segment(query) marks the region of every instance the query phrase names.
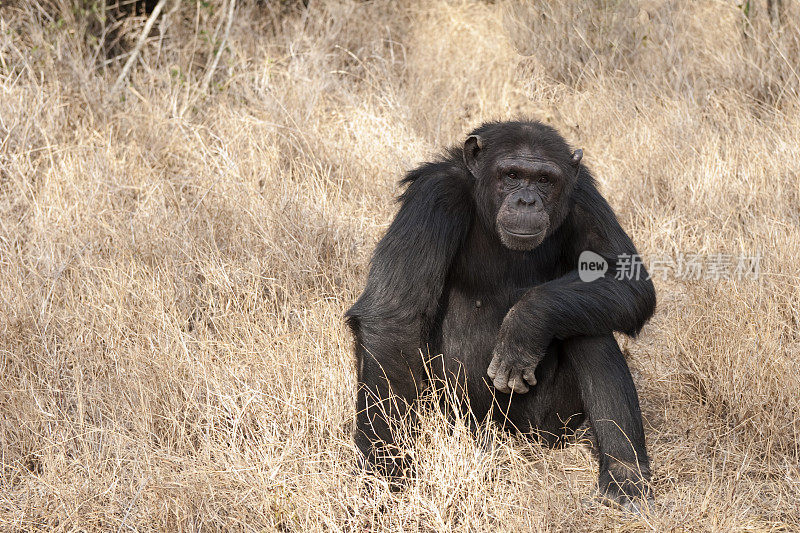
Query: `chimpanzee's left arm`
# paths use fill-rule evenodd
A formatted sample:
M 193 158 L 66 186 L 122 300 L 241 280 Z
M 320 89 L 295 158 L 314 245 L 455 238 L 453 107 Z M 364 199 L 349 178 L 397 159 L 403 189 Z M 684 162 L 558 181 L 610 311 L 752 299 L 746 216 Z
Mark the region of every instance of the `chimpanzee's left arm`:
M 620 226 L 613 211 L 592 183 L 583 183 L 573 195 L 574 205 L 564 224 L 566 232 L 572 236 L 569 248 L 564 256 L 571 262 L 566 275 L 533 288 L 509 311 L 503 322 L 488 373 L 497 389 L 504 392 L 525 393 L 528 389 L 526 382 L 532 385 L 536 383 L 534 372 L 552 340 L 578 336 L 604 335 L 616 330 L 634 337 L 653 314 L 656 301 L 655 290 L 631 240 Z M 608 269 L 603 276 L 593 281 L 581 281 L 578 271 L 578 258 L 583 251 L 591 251 L 602 257 L 608 263 Z

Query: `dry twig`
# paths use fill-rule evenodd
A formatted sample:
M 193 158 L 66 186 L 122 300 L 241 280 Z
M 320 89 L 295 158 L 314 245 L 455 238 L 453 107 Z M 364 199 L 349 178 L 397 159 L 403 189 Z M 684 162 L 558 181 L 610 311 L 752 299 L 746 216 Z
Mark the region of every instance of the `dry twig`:
M 203 79 L 200 92 L 202 93 L 206 92 L 218 64 L 221 55 L 226 45 L 231 27 L 236 3 L 235 0 L 230 0 L 228 6 L 228 10 L 226 26 L 223 38 L 214 56 L 213 62 L 210 67 L 206 72 Z
M 160 0 L 147 20 L 145 26 L 133 51 L 124 66 L 111 91 L 112 94 L 117 92 L 121 87 L 134 63 L 137 59 L 144 45 L 146 39 L 165 4 L 167 0 Z

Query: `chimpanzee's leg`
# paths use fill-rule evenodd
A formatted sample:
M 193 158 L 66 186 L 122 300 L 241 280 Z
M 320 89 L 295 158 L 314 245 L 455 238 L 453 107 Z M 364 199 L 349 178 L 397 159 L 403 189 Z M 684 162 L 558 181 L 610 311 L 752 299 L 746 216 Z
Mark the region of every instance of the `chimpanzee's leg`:
M 410 365 L 404 358 L 398 356 L 399 360 L 379 361 L 365 350 L 362 346 L 356 346 L 358 372 L 358 386 L 356 400 L 356 427 L 354 439 L 366 462 L 366 467 L 386 476 L 394 483 L 409 474 L 410 462 L 396 442 L 395 433 L 400 423 L 413 424 L 414 413 L 412 408 L 423 385 L 422 360 L 417 364 Z
M 610 334 L 606 336 L 586 337 L 575 337 L 564 340 L 561 347 L 563 355 L 575 371 L 585 411 L 592 425 L 598 444 L 600 460 L 599 488 L 601 495 L 625 506 L 639 498 L 651 498 L 649 483 L 651 475 L 637 393 L 627 364 L 614 337 Z

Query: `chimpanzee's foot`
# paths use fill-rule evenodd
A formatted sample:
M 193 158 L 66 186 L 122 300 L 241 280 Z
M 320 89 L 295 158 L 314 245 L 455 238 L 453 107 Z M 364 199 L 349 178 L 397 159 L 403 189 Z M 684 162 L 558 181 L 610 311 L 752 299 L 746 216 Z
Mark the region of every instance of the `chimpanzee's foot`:
M 358 461 L 360 468 L 364 471 L 378 478 L 384 479 L 392 492 L 396 492 L 402 489 L 406 485 L 408 480 L 414 477 L 415 472 L 411 458 L 408 454 L 400 455 L 399 451 L 395 454 L 391 454 L 385 449 L 378 453 L 374 450 L 367 456 L 359 454 Z
M 603 503 L 613 506 L 634 514 L 641 515 L 654 501 L 651 488 L 649 483 L 650 477 L 649 466 L 636 463 L 630 463 L 611 459 L 606 470 L 601 472 L 599 479 L 598 496 Z

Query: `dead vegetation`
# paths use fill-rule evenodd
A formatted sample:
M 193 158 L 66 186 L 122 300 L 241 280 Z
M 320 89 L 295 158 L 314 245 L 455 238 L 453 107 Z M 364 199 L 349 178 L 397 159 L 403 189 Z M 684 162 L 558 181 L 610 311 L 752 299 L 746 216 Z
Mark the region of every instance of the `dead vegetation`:
M 118 92 L 111 91 L 145 24 L 147 13 L 107 21 L 94 3 L 33 0 L 0 8 L 0 530 L 179 530 L 602 531 L 609 530 L 792 531 L 800 528 L 800 116 L 800 5 L 785 0 L 781 17 L 767 17 L 767 2 L 671 1 L 606 1 L 523 4 L 476 2 L 312 1 L 307 9 L 289 2 L 238 3 L 226 40 L 227 2 L 167 2 Z M 480 447 L 460 424 L 451 429 L 436 413 L 426 413 L 425 434 L 414 447 L 420 475 L 403 493 L 363 489 L 350 439 L 354 369 L 342 314 L 363 286 L 370 251 L 392 217 L 400 174 L 484 120 L 522 115 L 546 120 L 584 151 L 604 191 L 644 256 L 762 254 L 759 280 L 657 279 L 658 312 L 639 340 L 625 343 L 642 399 L 658 502 L 640 519 L 591 503 L 597 468 L 586 445 L 551 452 L 491 432 L 492 448 Z

